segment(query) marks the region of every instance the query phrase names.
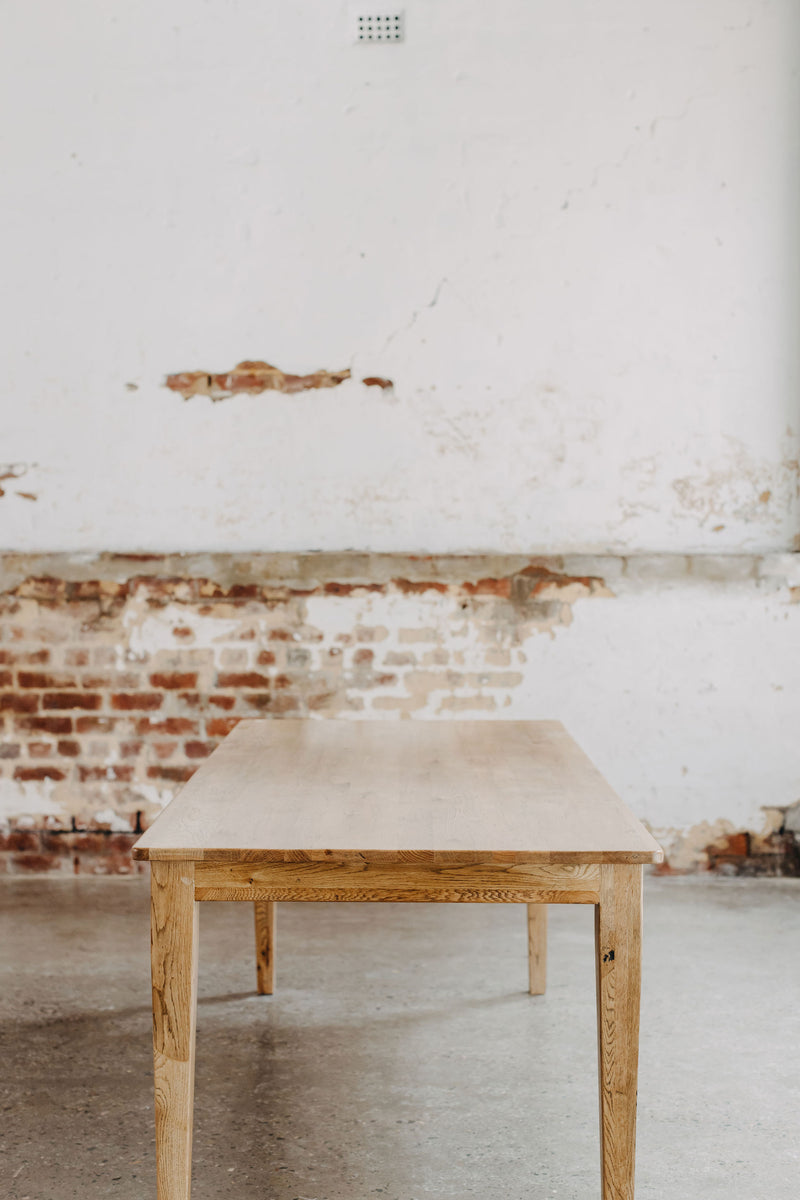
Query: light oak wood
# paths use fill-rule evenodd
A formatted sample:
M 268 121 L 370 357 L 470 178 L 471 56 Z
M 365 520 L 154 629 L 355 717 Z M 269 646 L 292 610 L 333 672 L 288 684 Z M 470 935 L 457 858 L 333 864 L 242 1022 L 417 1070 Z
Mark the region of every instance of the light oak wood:
M 547 938 L 547 905 L 543 903 L 527 903 L 528 931 L 529 991 L 531 995 L 544 995 L 546 988 Z
M 437 887 L 429 889 L 380 888 L 284 888 L 255 886 L 251 889 L 203 888 L 196 893 L 197 899 L 202 901 L 267 900 L 274 902 L 325 902 L 498 903 L 522 904 L 532 902 L 547 904 L 562 903 L 594 903 L 589 892 L 583 891 L 573 893 L 562 890 L 545 890 L 528 888 L 512 889 L 465 888 L 453 889 Z
M 274 858 L 321 856 L 329 852 L 359 854 L 368 859 L 414 856 L 419 861 L 440 861 L 472 852 L 506 861 L 577 862 L 659 861 L 663 855 L 657 843 L 625 806 L 558 722 L 454 721 L 360 722 L 294 720 L 241 721 L 137 843 L 133 851 L 137 858 L 240 859 L 248 853 L 269 851 Z
M 275 973 L 276 930 L 276 905 L 272 901 L 254 900 L 256 950 L 257 990 L 259 994 L 270 995 L 274 993 Z
M 600 901 L 595 910 L 598 1023 L 598 1047 L 602 1200 L 634 1200 L 634 1179 L 641 967 L 642 867 L 633 865 L 605 866 L 601 867 Z
M 658 844 L 623 805 L 558 722 L 378 722 L 246 721 L 239 725 L 134 847 L 135 857 L 152 861 L 152 949 L 158 1200 L 188 1200 L 190 1183 L 199 899 L 254 901 L 258 990 L 264 994 L 274 990 L 275 902 L 286 900 L 485 902 L 527 903 L 530 992 L 540 995 L 545 989 L 547 903 L 591 903 L 596 905 L 597 993 L 603 1200 L 633 1200 L 640 967 L 642 864 L 663 858 Z
M 157 1187 L 158 1200 L 190 1200 L 198 951 L 198 905 L 194 897 L 194 863 L 164 863 L 155 861 L 151 866 L 151 961 L 152 981 Z
M 280 863 L 252 861 L 244 864 L 203 862 L 195 863 L 195 895 L 197 900 L 363 900 L 477 902 L 517 902 L 546 897 L 548 902 L 575 903 L 596 903 L 599 896 L 599 865 L 521 863 L 513 864 L 377 864 L 358 858 L 348 860 L 339 858 L 311 863 Z

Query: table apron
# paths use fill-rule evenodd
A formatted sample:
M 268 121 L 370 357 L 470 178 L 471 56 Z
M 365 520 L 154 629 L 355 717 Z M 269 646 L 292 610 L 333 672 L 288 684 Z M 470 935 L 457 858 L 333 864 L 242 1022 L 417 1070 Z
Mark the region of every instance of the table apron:
M 203 861 L 195 863 L 195 900 L 348 901 L 522 903 L 599 903 L 600 867 L 596 864 L 583 865 L 527 863 L 501 864 L 493 862 L 462 864 L 374 863 L 359 859 L 296 863 Z

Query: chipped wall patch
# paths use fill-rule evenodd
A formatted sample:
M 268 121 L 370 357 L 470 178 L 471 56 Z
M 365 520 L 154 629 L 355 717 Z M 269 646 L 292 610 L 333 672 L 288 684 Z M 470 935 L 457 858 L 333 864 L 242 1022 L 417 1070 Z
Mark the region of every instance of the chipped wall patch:
M 351 377 L 351 371 L 347 369 L 332 372 L 324 369 L 305 375 L 289 374 L 266 362 L 258 360 L 246 360 L 238 364 L 229 372 L 215 374 L 204 371 L 193 371 L 171 374 L 166 377 L 165 386 L 188 399 L 194 396 L 207 396 L 213 401 L 219 401 L 237 394 L 257 394 L 270 390 L 291 394 L 313 389 L 334 388 Z
M 722 532 L 725 528 L 725 518 L 751 523 L 775 523 L 778 513 L 792 509 L 800 494 L 800 465 L 793 442 L 790 450 L 788 444 L 779 462 L 773 463 L 754 459 L 743 445 L 733 445 L 728 459 L 707 468 L 705 472 L 674 479 L 671 485 L 677 499 L 677 511 L 684 516 L 692 516 L 701 527 L 710 526 L 712 532 Z
M 8 485 L 8 481 L 19 480 L 25 476 L 31 468 L 36 466 L 36 464 L 17 463 L 0 464 L 0 497 L 4 496 L 7 492 L 12 490 Z M 28 501 L 36 501 L 39 496 L 35 493 L 14 488 L 12 493 Z M 1 486 L 6 483 L 6 487 Z

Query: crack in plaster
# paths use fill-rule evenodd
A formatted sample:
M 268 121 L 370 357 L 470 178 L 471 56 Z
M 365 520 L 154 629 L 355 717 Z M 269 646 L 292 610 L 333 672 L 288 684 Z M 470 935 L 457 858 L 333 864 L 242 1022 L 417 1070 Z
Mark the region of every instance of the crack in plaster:
M 449 281 L 447 277 L 442 277 L 437 286 L 431 300 L 419 308 L 414 310 L 410 319 L 407 324 L 391 333 L 384 343 L 381 353 L 385 352 L 392 342 L 402 333 L 410 331 L 424 311 L 435 308 L 438 303 L 442 289 Z

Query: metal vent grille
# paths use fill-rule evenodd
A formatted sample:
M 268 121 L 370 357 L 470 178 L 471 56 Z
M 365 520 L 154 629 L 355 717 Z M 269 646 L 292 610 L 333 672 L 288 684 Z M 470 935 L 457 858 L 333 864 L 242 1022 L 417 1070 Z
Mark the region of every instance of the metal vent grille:
M 404 12 L 397 10 L 382 13 L 358 11 L 353 15 L 354 35 L 355 40 L 361 43 L 374 42 L 398 42 L 404 40 Z

